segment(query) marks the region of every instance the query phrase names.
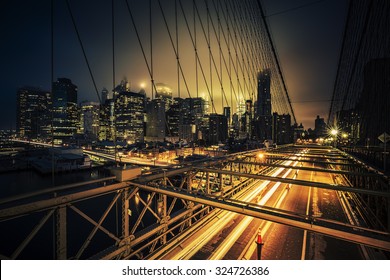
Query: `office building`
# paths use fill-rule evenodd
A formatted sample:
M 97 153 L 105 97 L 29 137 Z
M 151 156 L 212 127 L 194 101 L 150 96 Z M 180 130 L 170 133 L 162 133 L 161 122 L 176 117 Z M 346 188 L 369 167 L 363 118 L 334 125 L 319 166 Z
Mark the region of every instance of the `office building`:
M 77 95 L 78 89 L 76 85 L 72 84 L 72 80 L 65 78 L 59 78 L 57 81 L 53 82 L 52 88 L 53 116 L 53 133 L 54 143 L 59 144 L 71 141 L 76 134 L 79 120 L 78 112 L 77 99 Z
M 170 142 L 176 142 L 180 140 L 179 137 L 179 128 L 183 123 L 183 114 L 182 112 L 183 100 L 184 99 L 176 97 L 178 98 L 174 98 L 173 103 L 170 107 L 166 114 L 167 127 L 166 136 L 168 137 Z
M 146 119 L 145 117 L 146 125 L 146 130 L 145 141 L 158 141 L 163 142 L 165 138 L 166 125 L 165 102 L 163 99 L 155 99 L 146 101 Z
M 96 102 L 85 101 L 80 104 L 80 133 L 85 135 L 84 136 L 88 139 L 95 140 L 98 138 L 100 122 L 99 117 L 100 119 L 100 103 Z
M 156 87 L 155 99 L 159 99 L 164 101 L 165 103 L 165 111 L 168 111 L 170 107 L 173 103 L 172 94 L 172 89 L 167 85 L 163 83 L 156 83 L 155 87 Z
M 291 124 L 291 118 L 290 114 L 284 114 L 280 115 L 274 111 L 273 116 L 273 138 L 272 136 L 273 143 L 280 144 L 289 144 L 293 142 L 293 130 Z
M 130 144 L 137 142 L 144 142 L 144 127 L 145 105 L 145 95 L 142 93 L 137 93 L 129 91 L 124 91 L 117 94 L 115 98 L 115 119 L 116 135 L 117 139 L 126 141 Z
M 38 88 L 24 87 L 17 90 L 17 112 L 16 127 L 18 136 L 22 138 L 46 140 L 51 137 L 51 107 L 52 103 L 50 91 L 44 91 Z
M 316 137 L 318 138 L 323 137 L 327 135 L 326 122 L 325 124 L 324 118 L 320 118 L 318 114 L 315 120 L 315 125 L 314 132 Z
M 256 138 L 261 141 L 268 140 L 272 139 L 272 120 L 271 89 L 271 73 L 270 69 L 265 69 L 258 74 L 258 89 L 257 100 L 255 103 L 255 108 L 254 112 L 255 116 L 255 119 L 253 123 L 253 133 Z
M 210 114 L 209 117 L 209 126 L 208 139 L 208 143 L 212 145 L 213 144 L 225 143 L 228 137 L 228 127 L 227 120 L 226 116 L 217 114 Z
M 270 69 L 265 69 L 265 70 L 259 73 L 257 79 L 258 77 L 258 87 L 257 102 L 257 106 L 256 110 L 257 116 L 270 116 L 272 115 L 271 96 L 271 74 Z

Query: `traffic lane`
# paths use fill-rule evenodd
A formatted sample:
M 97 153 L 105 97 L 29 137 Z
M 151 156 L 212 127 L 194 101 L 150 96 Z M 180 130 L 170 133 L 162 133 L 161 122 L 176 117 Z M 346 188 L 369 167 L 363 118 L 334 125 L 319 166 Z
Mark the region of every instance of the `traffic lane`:
M 300 260 L 301 256 L 303 241 L 303 230 L 279 224 L 273 222 L 272 225 L 264 236 L 263 239 L 262 259 L 275 260 Z M 308 187 L 292 186 L 283 202 L 280 206 L 281 209 L 297 212 L 298 213 L 305 214 L 308 197 Z M 254 253 L 250 259 L 255 259 L 258 257 Z M 299 174 L 305 173 L 302 170 Z
M 263 249 L 263 259 L 300 259 L 300 255 L 302 244 L 302 238 L 303 230 L 298 229 L 265 221 L 256 220 L 258 225 L 255 228 L 262 230 L 264 244 Z M 308 187 L 292 187 L 288 190 L 288 185 L 282 184 L 279 189 L 281 192 L 282 198 L 276 207 L 282 209 L 306 214 L 307 194 Z M 248 244 L 249 248 L 249 253 L 253 252 L 249 259 L 256 259 L 257 257 L 255 245 Z M 252 230 L 252 233 L 250 242 L 253 242 L 253 236 L 256 240 L 258 230 Z M 290 172 L 289 177 L 292 178 L 296 177 L 295 172 Z M 246 256 L 247 252 L 241 252 Z
M 237 214 L 225 227 L 219 230 L 215 233 L 213 238 L 194 255 L 191 259 L 198 260 L 207 259 L 224 241 L 228 236 L 234 229 L 246 216 Z M 282 189 L 280 186 L 275 192 L 268 200 L 266 204 L 268 206 L 275 204 L 278 196 L 280 196 Z M 272 189 L 276 182 L 270 182 L 262 193 L 265 194 Z M 238 246 L 243 248 L 246 243 L 243 242 L 240 237 L 235 243 L 233 247 L 237 247 Z M 256 203 L 261 200 L 261 196 L 257 196 L 257 198 L 252 202 Z M 223 257 L 223 259 L 237 259 L 230 256 Z M 249 226 L 247 230 L 254 227 L 253 226 Z M 259 180 L 259 185 L 263 182 Z M 237 252 L 237 248 L 233 249 Z M 256 229 L 257 231 L 258 225 Z
M 307 255 L 307 259 L 320 259 L 343 260 L 351 260 L 364 259 L 359 246 L 356 244 L 330 237 L 325 236 L 318 234 L 310 233 L 308 234 Z M 313 188 L 312 207 L 311 214 L 320 217 L 339 221 L 349 223 L 339 200 L 337 192 L 332 190 L 321 189 Z M 323 173 L 318 175 L 318 178 L 329 183 L 333 183 L 333 179 L 331 174 L 325 174 Z
M 303 230 L 274 223 L 273 223 L 268 232 L 263 236 L 264 243 L 262 251 L 262 259 L 281 260 L 300 260 L 302 256 L 302 247 L 308 243 L 303 244 L 304 234 Z M 306 213 L 310 213 L 310 196 L 309 198 L 310 187 L 295 185 L 291 185 L 286 198 L 280 206 L 281 209 L 286 210 L 305 215 Z M 316 181 L 313 171 L 301 170 L 297 174 L 296 178 L 301 180 Z M 312 166 L 310 163 L 305 163 L 304 166 L 307 167 Z M 254 253 L 251 258 L 255 259 L 258 257 Z M 307 252 L 304 248 L 304 254 Z M 309 206 L 309 211 L 306 210 Z

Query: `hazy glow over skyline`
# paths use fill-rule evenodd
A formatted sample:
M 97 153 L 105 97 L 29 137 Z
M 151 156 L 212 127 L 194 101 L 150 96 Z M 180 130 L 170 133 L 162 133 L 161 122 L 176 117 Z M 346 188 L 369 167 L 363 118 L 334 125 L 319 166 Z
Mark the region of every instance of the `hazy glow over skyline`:
M 268 18 L 275 45 L 277 49 L 298 124 L 302 121 L 306 128 L 313 127 L 315 116 L 327 117 L 330 103 L 293 103 L 303 101 L 330 100 L 340 45 L 346 4 L 339 1 L 325 1 L 309 7 Z M 26 2 L 22 9 L 11 1 L 5 5 L 6 16 L 2 19 L 1 35 L 7 43 L 1 46 L 1 59 L 8 70 L 4 77 L 2 97 L 5 101 L 0 111 L 1 118 L 0 128 L 15 127 L 15 99 L 17 88 L 25 85 L 32 86 L 39 86 L 47 90 L 50 86 L 50 1 L 35 3 Z M 231 71 L 233 90 L 231 89 L 228 70 L 218 52 L 213 54 L 215 58 L 215 65 L 211 64 L 212 71 L 218 70 L 219 76 L 214 74 L 210 77 L 209 53 L 207 47 L 198 49 L 199 59 L 202 63 L 205 80 L 198 64 L 198 83 L 196 83 L 195 60 L 191 39 L 184 24 L 179 26 L 179 56 L 185 78 L 179 73 L 180 78 L 178 83 L 177 60 L 165 28 L 162 16 L 158 13 L 158 4 L 155 2 L 153 24 L 153 78 L 156 83 L 160 82 L 169 85 L 173 91 L 173 96 L 192 97 L 203 94 L 215 100 L 216 111 L 222 113 L 222 99 L 221 92 L 224 91 L 223 103 L 235 108 L 235 103 L 242 95 L 245 99 L 256 96 L 256 77 L 239 76 L 242 85 L 237 85 L 235 73 Z M 71 1 L 72 8 L 94 77 L 99 94 L 103 88 L 113 89 L 111 33 L 111 1 L 93 1 L 94 8 L 92 12 L 89 7 L 90 3 Z M 97 96 L 65 5 L 60 0 L 55 9 L 54 80 L 60 77 L 70 78 L 79 88 L 79 102 L 86 100 L 97 101 Z M 148 71 L 124 4 L 120 2 L 116 8 L 115 37 L 115 81 L 117 85 L 124 76 L 130 82 L 132 90 L 137 91 L 143 88 L 151 97 L 151 83 Z M 262 1 L 268 15 L 308 2 L 306 1 L 268 1 Z M 141 39 L 150 65 L 149 30 L 149 22 L 138 25 Z M 198 22 L 197 29 L 197 46 L 207 46 L 207 39 L 202 34 Z M 174 9 L 165 9 L 169 27 L 174 30 Z M 141 13 L 134 15 L 136 22 L 141 23 L 149 16 Z M 136 8 L 145 9 L 146 1 L 129 2 Z M 15 21 L 10 19 L 17 12 L 21 21 Z M 221 43 L 222 53 L 228 53 L 226 44 Z M 211 37 L 211 45 L 217 45 L 216 38 Z M 218 79 L 222 79 L 223 90 Z M 191 5 L 183 8 L 191 10 Z M 207 19 L 203 16 L 204 24 Z M 243 82 L 244 77 L 248 85 Z M 228 65 L 228 56 L 225 61 Z

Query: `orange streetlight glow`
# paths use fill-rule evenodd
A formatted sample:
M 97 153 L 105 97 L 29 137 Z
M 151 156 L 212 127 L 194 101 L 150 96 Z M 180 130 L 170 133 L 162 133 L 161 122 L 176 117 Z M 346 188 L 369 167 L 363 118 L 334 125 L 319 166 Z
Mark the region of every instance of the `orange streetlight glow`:
M 258 158 L 260 159 L 264 159 L 265 155 L 263 153 L 259 153 L 261 154 L 258 154 Z

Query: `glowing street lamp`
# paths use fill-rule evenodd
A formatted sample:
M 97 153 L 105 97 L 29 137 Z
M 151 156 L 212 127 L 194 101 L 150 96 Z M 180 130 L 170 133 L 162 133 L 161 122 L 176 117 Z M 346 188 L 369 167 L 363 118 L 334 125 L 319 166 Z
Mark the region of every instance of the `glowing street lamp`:
M 334 147 L 336 147 L 337 138 L 338 130 L 336 129 L 332 129 L 330 132 L 330 133 L 334 138 Z
M 336 129 L 332 129 L 331 131 L 331 135 L 336 136 L 338 134 L 338 130 Z

